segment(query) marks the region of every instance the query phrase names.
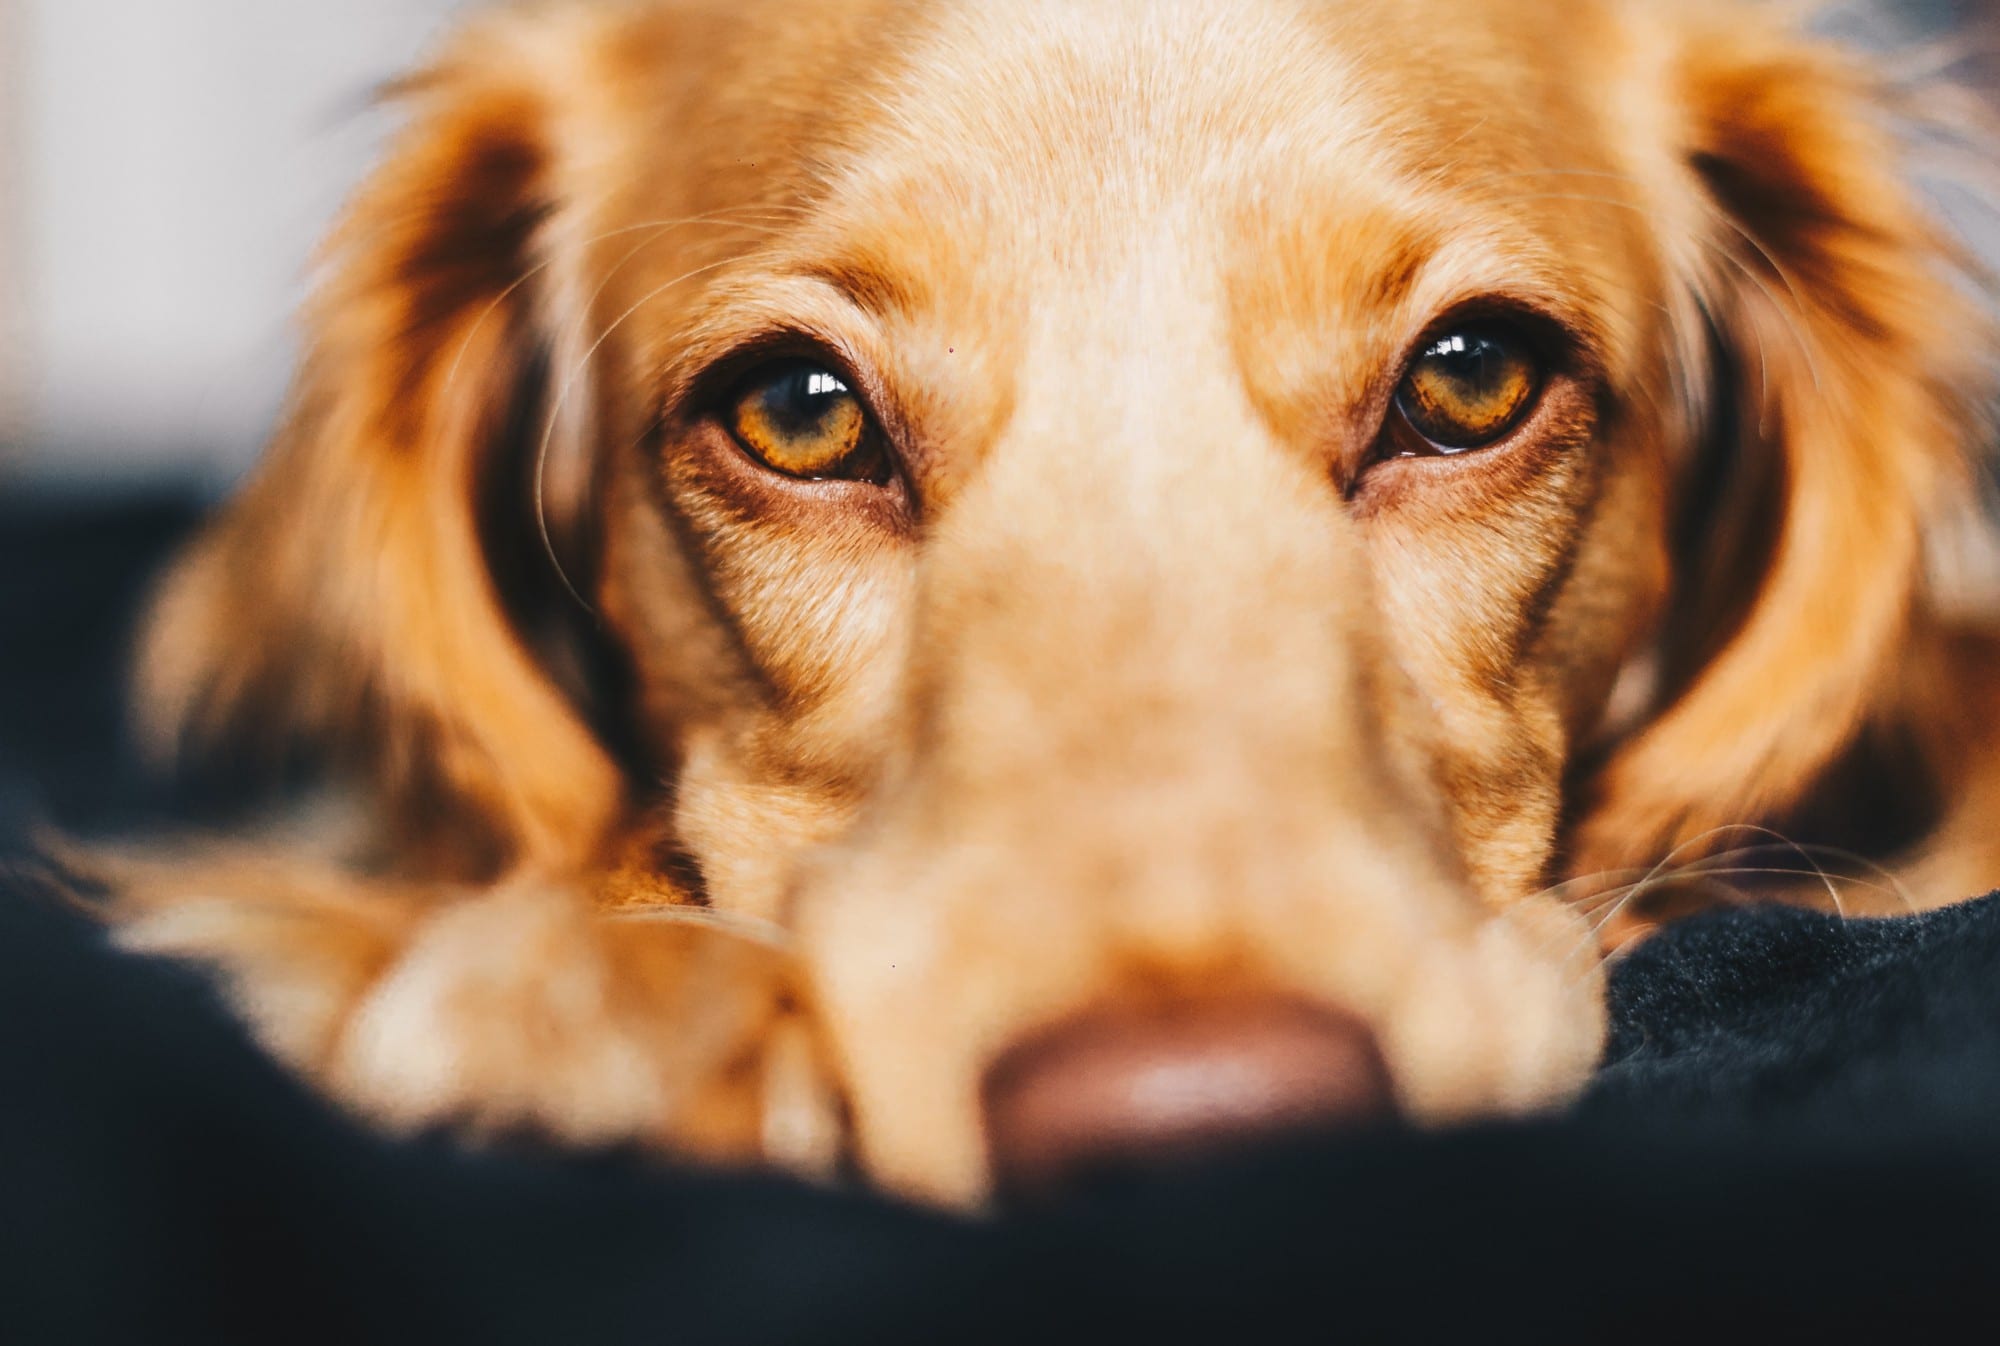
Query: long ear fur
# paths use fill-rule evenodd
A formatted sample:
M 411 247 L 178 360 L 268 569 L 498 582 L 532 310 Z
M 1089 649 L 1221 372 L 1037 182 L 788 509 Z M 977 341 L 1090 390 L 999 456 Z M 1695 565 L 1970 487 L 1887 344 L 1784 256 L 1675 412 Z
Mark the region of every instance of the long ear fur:
M 559 280 L 536 266 L 555 215 L 558 122 L 554 70 L 586 37 L 586 19 L 549 8 L 476 25 L 431 73 L 404 89 L 413 117 L 401 141 L 357 197 L 330 244 L 327 277 L 308 313 L 308 355 L 286 424 L 255 478 L 168 576 L 143 639 L 138 693 L 142 722 L 162 749 L 252 735 L 317 743 L 367 769 L 391 819 L 452 837 L 441 865 L 483 867 L 527 859 L 558 866 L 597 847 L 620 799 L 620 773 L 542 666 L 489 571 L 489 557 L 510 547 L 490 534 L 502 445 L 527 400 L 539 442 L 541 373 Z
M 1684 118 L 1680 141 L 1687 182 L 1703 196 L 1683 270 L 1715 328 L 1739 425 L 1726 429 L 1725 515 L 1689 537 L 1680 560 L 1680 607 L 1665 627 L 1666 707 L 1612 757 L 1594 785 L 1574 848 L 1584 870 L 1643 860 L 1719 826 L 1760 819 L 1792 805 L 1855 735 L 1886 688 L 1922 602 L 1923 535 L 1927 519 L 1962 485 L 1991 335 L 1910 181 L 1892 121 L 1894 95 L 1851 56 L 1787 31 L 1767 10 L 1702 7 L 1678 19 L 1665 101 Z

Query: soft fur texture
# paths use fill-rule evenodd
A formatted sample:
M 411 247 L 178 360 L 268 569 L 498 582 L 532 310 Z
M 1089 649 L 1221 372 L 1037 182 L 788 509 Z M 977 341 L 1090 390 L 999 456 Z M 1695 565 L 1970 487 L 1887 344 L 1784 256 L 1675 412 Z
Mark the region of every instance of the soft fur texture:
M 1580 1087 L 1602 1046 L 1601 911 L 1567 901 L 1726 843 L 1715 827 L 1864 817 L 1890 875 L 1849 886 L 1921 904 L 1956 899 L 1994 877 L 1991 636 L 1931 599 L 1926 540 L 1964 499 L 1992 342 L 1900 159 L 1897 94 L 1863 65 L 1761 8 L 1616 0 L 1461 3 L 784 4 L 556 0 L 478 19 L 404 92 L 412 120 L 334 238 L 290 422 L 260 473 L 167 582 L 144 650 L 140 696 L 160 743 L 318 742 L 351 769 L 352 844 L 206 854 L 130 885 L 127 943 L 215 963 L 268 1045 L 366 1114 L 407 1127 L 446 1121 L 826 1166 L 848 1151 L 885 1188 L 955 1202 L 987 1190 L 978 1083 L 996 1054 L 1042 1024 L 1120 999 L 1283 991 L 1360 1015 L 1380 1038 L 1402 1109 L 1423 1123 L 1549 1106 Z M 1391 394 L 1423 340 L 1475 316 L 1533 331 L 1548 368 L 1539 403 L 1499 444 L 1460 456 L 1397 457 Z M 837 367 L 865 399 L 893 455 L 887 482 L 789 479 L 758 466 L 717 420 L 733 379 L 780 353 Z

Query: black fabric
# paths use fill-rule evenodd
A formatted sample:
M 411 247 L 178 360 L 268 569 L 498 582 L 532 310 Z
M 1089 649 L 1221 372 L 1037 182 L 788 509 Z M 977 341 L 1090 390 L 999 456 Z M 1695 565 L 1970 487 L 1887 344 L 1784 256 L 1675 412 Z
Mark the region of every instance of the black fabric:
M 0 883 L 0 1342 L 470 1342 L 1427 1341 L 1935 1340 L 1993 1332 L 2000 1247 L 2000 896 L 1918 918 L 1858 925 L 1773 909 L 1701 918 L 1648 943 L 1618 969 L 1609 1063 L 1573 1115 L 1535 1124 L 1309 1142 L 1003 1219 L 967 1222 L 767 1178 L 679 1173 L 634 1156 L 467 1153 L 440 1141 L 386 1142 L 332 1114 L 265 1062 L 187 971 L 119 956 L 24 866 Z M 113 667 L 143 575 L 189 514 L 152 506 L 85 514 L 17 509 L 0 513 L 0 805 L 14 828 L 41 815 L 126 818 L 155 805 L 118 765 Z

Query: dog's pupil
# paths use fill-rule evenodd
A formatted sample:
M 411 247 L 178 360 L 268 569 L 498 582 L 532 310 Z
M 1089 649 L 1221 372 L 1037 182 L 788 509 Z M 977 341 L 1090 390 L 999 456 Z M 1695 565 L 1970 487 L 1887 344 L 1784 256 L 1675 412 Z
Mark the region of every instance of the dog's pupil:
M 1432 346 L 1429 355 L 1446 378 L 1461 386 L 1473 401 L 1486 400 L 1502 390 L 1509 364 L 1506 351 L 1491 337 L 1474 333 L 1456 333 L 1442 339 Z
M 766 410 L 775 428 L 788 436 L 806 437 L 822 429 L 829 416 L 843 400 L 851 396 L 850 391 L 838 377 L 825 370 L 810 366 L 799 366 L 786 372 L 771 384 L 765 398 Z

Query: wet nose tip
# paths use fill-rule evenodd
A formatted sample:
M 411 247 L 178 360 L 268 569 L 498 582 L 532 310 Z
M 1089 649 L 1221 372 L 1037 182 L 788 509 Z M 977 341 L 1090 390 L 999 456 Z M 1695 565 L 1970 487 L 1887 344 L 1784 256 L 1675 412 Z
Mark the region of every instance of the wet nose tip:
M 1030 1036 L 1002 1053 L 985 1077 L 983 1099 L 989 1151 L 998 1190 L 1016 1197 L 1049 1194 L 1105 1170 L 1169 1162 L 1300 1129 L 1380 1124 L 1395 1114 L 1390 1076 L 1373 1032 L 1352 1014 L 1290 999 L 1261 999 L 1089 1011 Z

